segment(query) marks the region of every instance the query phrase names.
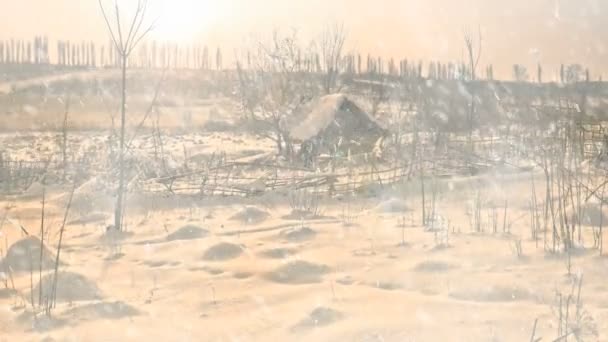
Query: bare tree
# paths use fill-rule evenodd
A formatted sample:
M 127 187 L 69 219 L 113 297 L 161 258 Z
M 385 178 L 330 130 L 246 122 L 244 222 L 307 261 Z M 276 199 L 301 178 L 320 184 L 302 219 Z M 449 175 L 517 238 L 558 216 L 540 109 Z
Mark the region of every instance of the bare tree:
M 475 44 L 471 33 L 465 31 L 464 36 L 465 47 L 469 64 L 470 79 L 473 83 L 476 79 L 476 70 L 481 56 L 482 36 L 480 27 L 478 30 L 478 40 Z M 473 154 L 473 147 L 472 138 L 474 127 L 476 108 L 476 100 L 475 85 L 473 84 L 470 88 L 471 101 L 468 115 L 469 137 L 469 145 L 470 153 Z
M 122 229 L 123 198 L 125 189 L 125 169 L 124 165 L 125 145 L 126 105 L 127 89 L 126 75 L 128 64 L 128 60 L 135 48 L 140 42 L 154 27 L 156 20 L 149 24 L 143 24 L 147 17 L 149 7 L 148 0 L 138 0 L 134 13 L 125 26 L 121 17 L 121 9 L 119 8 L 118 1 L 114 0 L 113 13 L 109 13 L 104 7 L 102 0 L 99 0 L 99 5 L 108 29 L 113 45 L 120 60 L 121 66 L 121 121 L 120 140 L 119 163 L 119 182 L 117 198 L 115 210 L 115 219 L 114 228 L 118 230 Z
M 586 73 L 584 68 L 579 64 L 571 64 L 566 67 L 565 70 L 563 82 L 569 84 L 581 82 L 586 79 Z
M 528 72 L 525 66 L 519 64 L 515 64 L 513 67 L 513 77 L 515 81 L 520 82 L 527 82 L 529 78 Z
M 476 44 L 470 32 L 465 31 L 464 35 L 464 39 L 466 50 L 470 71 L 470 77 L 471 81 L 476 81 L 476 71 L 481 55 L 482 40 L 481 27 L 478 30 L 478 39 Z
M 69 95 L 65 101 L 64 118 L 63 116 L 62 129 L 61 146 L 62 160 L 63 174 L 64 180 L 66 179 L 68 166 L 68 157 L 67 153 L 68 145 L 68 132 L 69 126 L 68 128 L 69 112 L 71 99 Z
M 237 61 L 237 68 L 239 79 L 239 91 L 242 105 L 251 119 L 263 124 L 269 133 L 269 138 L 275 141 L 278 154 L 289 157 L 293 153 L 291 142 L 285 126 L 287 121 L 295 111 L 311 97 L 314 91 L 305 76 L 298 72 L 298 57 L 301 51 L 296 30 L 286 35 L 275 31 L 270 42 L 258 44 L 254 50 L 248 53 L 252 65 L 250 70 L 245 70 L 241 67 L 241 63 Z
M 387 81 L 385 75 L 379 75 L 378 79 L 376 82 L 369 84 L 368 95 L 370 103 L 370 115 L 374 117 L 378 116 L 380 110 L 389 100 L 391 95 L 391 91 L 390 86 Z
M 216 53 L 216 68 L 218 71 L 222 69 L 222 55 L 221 50 L 218 46 Z
M 322 33 L 317 43 L 321 59 L 322 75 L 322 85 L 324 93 L 329 94 L 336 90 L 339 74 L 340 76 L 340 64 L 342 60 L 342 56 L 347 34 L 343 24 L 335 24 L 326 27 Z

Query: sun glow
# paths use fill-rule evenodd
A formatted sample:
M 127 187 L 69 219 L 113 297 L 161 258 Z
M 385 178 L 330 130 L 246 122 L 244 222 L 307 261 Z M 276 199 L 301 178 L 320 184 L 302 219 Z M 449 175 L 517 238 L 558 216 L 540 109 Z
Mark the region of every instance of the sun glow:
M 197 34 L 206 30 L 219 18 L 221 0 L 163 0 L 158 22 L 154 30 L 153 34 L 157 39 L 175 41 L 188 41 L 194 39 Z

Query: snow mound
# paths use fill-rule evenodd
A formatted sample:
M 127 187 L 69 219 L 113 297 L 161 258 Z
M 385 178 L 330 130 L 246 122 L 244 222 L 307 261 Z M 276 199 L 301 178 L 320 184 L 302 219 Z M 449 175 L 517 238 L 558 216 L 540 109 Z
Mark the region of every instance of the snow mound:
M 223 242 L 213 246 L 206 250 L 203 256 L 203 260 L 214 261 L 224 261 L 236 258 L 240 256 L 243 252 L 243 248 L 241 246 L 231 243 Z
M 309 240 L 314 239 L 317 233 L 312 229 L 308 227 L 301 227 L 301 228 L 285 230 L 280 233 L 280 236 L 288 241 L 293 242 L 301 242 Z
M 246 207 L 232 216 L 229 220 L 238 221 L 244 223 L 251 224 L 255 224 L 260 223 L 266 220 L 270 215 L 265 211 L 255 207 Z
M 71 272 L 60 272 L 57 274 L 56 291 L 56 296 L 55 298 L 57 302 L 69 302 L 82 301 L 97 300 L 102 298 L 101 293 L 96 284 L 82 275 Z M 40 292 L 40 288 L 42 288 L 42 299 L 51 297 L 54 280 L 54 273 L 49 273 L 43 277 L 40 283 L 35 286 L 33 293 L 35 298 Z
M 326 326 L 330 325 L 344 318 L 344 314 L 338 311 L 331 308 L 325 307 L 317 307 L 305 318 L 292 329 L 294 330 L 309 329 Z
M 209 233 L 207 230 L 195 225 L 186 225 L 171 233 L 167 235 L 166 240 L 169 241 L 184 240 L 188 240 L 199 239 L 207 237 Z
M 404 200 L 395 198 L 390 199 L 382 202 L 378 204 L 375 208 L 376 211 L 382 213 L 401 213 L 409 211 L 409 208 Z
M 274 249 L 269 249 L 262 252 L 260 254 L 261 257 L 273 259 L 284 259 L 289 257 L 296 253 L 294 249 L 284 248 L 272 248 Z
M 306 261 L 296 260 L 298 261 L 293 261 L 280 267 L 274 271 L 267 274 L 266 278 L 271 281 L 283 284 L 305 284 L 321 282 L 322 276 L 330 270 L 328 266 L 312 263 Z
M 52 252 L 45 246 L 42 252 L 42 258 L 40 257 L 41 251 L 41 241 L 37 238 L 31 236 L 16 242 L 10 246 L 5 257 L 2 261 L 2 269 L 8 266 L 14 272 L 23 272 L 33 270 L 46 270 L 54 268 L 55 262 L 55 258 Z

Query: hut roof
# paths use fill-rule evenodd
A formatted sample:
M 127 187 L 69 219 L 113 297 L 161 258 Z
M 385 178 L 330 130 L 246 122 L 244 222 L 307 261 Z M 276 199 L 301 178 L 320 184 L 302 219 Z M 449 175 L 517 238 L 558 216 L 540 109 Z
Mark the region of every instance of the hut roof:
M 359 134 L 363 134 L 372 127 L 378 131 L 382 129 L 375 119 L 361 109 L 344 94 L 330 94 L 322 97 L 310 107 L 308 112 L 295 123 L 291 127 L 289 131 L 292 139 L 303 141 L 308 140 L 320 134 L 333 124 L 341 128 L 346 133 Z

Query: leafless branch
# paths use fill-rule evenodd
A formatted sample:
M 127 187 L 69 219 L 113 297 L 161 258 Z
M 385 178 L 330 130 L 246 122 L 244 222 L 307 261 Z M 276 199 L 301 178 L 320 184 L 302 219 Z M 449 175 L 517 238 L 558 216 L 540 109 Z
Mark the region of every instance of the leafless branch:
M 98 0 L 99 5 L 105 22 L 107 26 L 107 28 L 110 34 L 112 42 L 114 43 L 116 49 L 120 51 L 122 48 L 115 36 L 114 30 L 113 30 L 109 20 L 105 9 L 103 5 L 102 0 Z

